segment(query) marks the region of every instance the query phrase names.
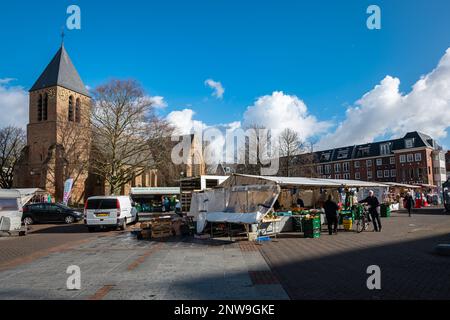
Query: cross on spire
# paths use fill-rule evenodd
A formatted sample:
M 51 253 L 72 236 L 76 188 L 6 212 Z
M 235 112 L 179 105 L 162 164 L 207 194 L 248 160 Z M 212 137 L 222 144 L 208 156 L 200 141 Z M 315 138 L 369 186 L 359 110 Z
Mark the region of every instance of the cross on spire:
M 64 31 L 64 27 L 62 27 L 61 30 L 61 45 L 65 44 L 64 43 L 64 39 L 65 35 Z

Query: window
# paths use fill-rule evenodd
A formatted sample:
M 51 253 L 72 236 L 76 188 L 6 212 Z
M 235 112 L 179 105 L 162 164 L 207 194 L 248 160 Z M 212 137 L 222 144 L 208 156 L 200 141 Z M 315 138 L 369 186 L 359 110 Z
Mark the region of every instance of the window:
M 407 162 L 413 162 L 414 158 L 413 154 L 408 154 L 407 157 Z
M 355 161 L 354 166 L 356 168 L 360 168 L 360 161 Z
M 414 146 L 414 139 L 406 139 L 405 142 L 405 148 L 413 148 Z
M 344 179 L 349 180 L 350 178 L 350 174 L 348 173 L 344 173 L 343 176 Z
M 377 178 L 383 178 L 383 171 L 381 170 L 377 170 Z
M 395 169 L 391 169 L 391 177 L 396 177 L 396 170 Z
M 423 154 L 420 153 L 416 153 L 415 156 L 415 160 L 416 162 L 420 162 L 422 159 L 421 155 Z
M 75 114 L 75 121 L 78 123 L 80 123 L 81 119 L 81 113 L 80 115 L 81 109 L 81 103 L 80 98 L 78 98 L 76 99 Z
M 329 161 L 330 159 L 330 153 L 322 153 L 320 159 L 322 161 Z
M 47 121 L 48 117 L 48 94 L 45 94 L 43 102 L 43 106 L 42 117 L 43 121 Z
M 38 106 L 37 113 L 37 117 L 38 121 L 42 121 L 42 114 L 43 100 L 42 95 L 39 95 Z
M 360 179 L 360 174 L 361 173 L 357 172 L 355 174 L 355 179 L 358 180 Z
M 406 161 L 406 156 L 404 155 L 400 155 L 400 163 L 405 163 Z
M 343 162 L 343 170 L 344 172 L 348 172 L 349 170 L 349 162 L 345 162 L 344 164 Z
M 381 166 L 382 164 L 382 159 L 378 158 L 380 159 L 376 159 L 376 164 L 377 166 Z
M 330 174 L 331 172 L 331 165 L 325 165 L 325 174 Z
M 341 175 L 339 174 L 335 174 L 335 179 L 341 179 Z
M 369 147 L 363 147 L 359 149 L 357 155 L 359 157 L 364 157 L 369 156 L 370 151 Z
M 368 171 L 367 172 L 367 178 L 370 179 L 372 178 L 372 171 L 370 170 Z
M 344 149 L 346 150 L 339 150 L 338 152 L 337 159 L 343 159 L 347 158 L 348 154 L 348 149 Z
M 92 199 L 88 200 L 86 208 L 91 210 L 106 209 L 116 209 L 118 205 L 118 200 L 113 198 L 108 198 L 110 199 Z
M 335 173 L 339 173 L 340 172 L 341 164 L 340 163 L 336 163 L 334 166 Z
M 385 178 L 389 178 L 390 174 L 390 170 L 384 170 L 384 176 Z
M 15 211 L 19 210 L 18 206 L 18 202 L 16 198 L 3 198 L 1 199 L 0 200 L 0 212 L 11 211 Z
M 372 160 L 366 160 L 366 165 L 367 167 L 371 167 L 372 165 Z
M 317 168 L 317 172 L 318 174 L 322 174 L 323 172 L 323 167 L 322 166 L 318 166 Z
M 72 121 L 73 123 L 74 119 L 74 111 L 73 100 L 73 96 L 71 96 L 69 97 L 68 114 L 68 121 Z
M 390 157 L 390 164 L 393 165 L 395 164 L 395 157 Z
M 384 143 L 380 145 L 380 154 L 383 155 L 387 155 L 391 153 L 391 143 Z

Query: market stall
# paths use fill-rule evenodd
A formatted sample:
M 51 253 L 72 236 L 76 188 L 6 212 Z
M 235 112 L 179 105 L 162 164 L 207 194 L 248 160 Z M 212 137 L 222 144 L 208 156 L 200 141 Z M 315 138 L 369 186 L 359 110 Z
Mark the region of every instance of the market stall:
M 375 191 L 381 200 L 387 192 L 388 186 L 380 183 L 350 180 L 292 177 L 255 176 L 234 174 L 216 189 L 200 193 L 193 193 L 190 215 L 197 221 L 197 232 L 202 233 L 208 223 L 233 223 L 246 225 L 250 238 L 252 233 L 256 233 L 256 238 L 266 234 L 263 230 L 268 228 L 261 229 L 261 225 L 268 223 L 285 225 L 290 219 L 292 228 L 304 232 L 305 236 L 316 237 L 320 235 L 318 228 L 326 220 L 321 206 L 330 193 L 333 198 L 338 200 L 341 206 L 341 224 L 348 228 L 350 216 L 354 218 L 354 205 L 358 198 L 363 199 L 370 189 Z M 270 228 L 276 233 L 284 228 L 274 225 Z
M 420 189 L 420 186 L 415 185 L 405 184 L 394 182 L 385 182 L 385 184 L 389 186 L 389 192 L 385 198 L 383 202 L 390 204 L 390 211 L 396 211 L 405 208 L 404 200 L 407 194 L 414 196 L 415 190 Z

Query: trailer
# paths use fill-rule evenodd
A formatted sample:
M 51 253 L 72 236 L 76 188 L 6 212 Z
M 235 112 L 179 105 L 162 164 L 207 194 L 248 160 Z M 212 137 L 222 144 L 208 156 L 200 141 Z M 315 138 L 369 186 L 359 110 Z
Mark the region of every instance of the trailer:
M 22 219 L 23 207 L 21 193 L 17 190 L 10 190 L 0 189 L 0 235 L 4 236 L 7 235 L 26 235 L 26 227 L 22 225 Z
M 27 226 L 22 224 L 23 207 L 31 200 L 38 195 L 46 193 L 43 190 L 36 188 L 30 189 L 0 189 L 0 236 L 12 236 L 17 235 L 22 236 L 27 234 Z

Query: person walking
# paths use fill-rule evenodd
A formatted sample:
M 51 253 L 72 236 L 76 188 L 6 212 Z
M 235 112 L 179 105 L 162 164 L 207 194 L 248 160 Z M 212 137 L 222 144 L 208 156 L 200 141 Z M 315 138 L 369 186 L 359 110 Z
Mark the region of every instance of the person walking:
M 413 197 L 412 197 L 411 193 L 408 192 L 408 193 L 405 200 L 406 200 L 406 209 L 407 207 L 409 217 L 411 217 L 411 213 L 412 209 L 414 206 L 415 202 Z
M 331 195 L 329 195 L 327 201 L 326 200 L 322 208 L 324 208 L 328 226 L 328 230 L 330 236 L 334 233 L 337 234 L 338 222 L 338 210 L 339 208 L 336 202 L 333 201 Z
M 374 226 L 374 230 L 377 232 L 381 232 L 382 227 L 381 223 L 380 216 L 377 209 L 380 205 L 378 198 L 374 195 L 374 191 L 370 190 L 367 198 L 361 201 L 358 202 L 361 203 L 365 203 L 369 205 L 369 212 L 372 219 L 372 222 Z

